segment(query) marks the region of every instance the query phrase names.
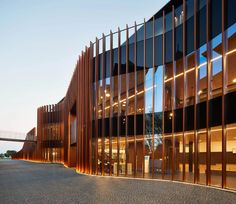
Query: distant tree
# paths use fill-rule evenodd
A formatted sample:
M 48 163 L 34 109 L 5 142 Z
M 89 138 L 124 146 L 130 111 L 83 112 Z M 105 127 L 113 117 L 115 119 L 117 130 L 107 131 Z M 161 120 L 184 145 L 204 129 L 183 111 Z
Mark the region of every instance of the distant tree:
M 10 157 L 17 152 L 14 150 L 7 150 L 6 154 L 5 152 L 5 157 Z

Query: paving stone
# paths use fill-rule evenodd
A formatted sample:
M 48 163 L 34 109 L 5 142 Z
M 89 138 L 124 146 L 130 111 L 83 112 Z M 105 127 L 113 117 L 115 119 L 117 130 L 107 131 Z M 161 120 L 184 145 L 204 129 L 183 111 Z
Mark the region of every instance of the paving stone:
M 100 177 L 90 176 L 78 174 L 72 169 L 64 168 L 64 165 L 36 163 L 15 160 L 0 160 L 0 204 L 42 204 L 50 204 L 54 203 L 58 204 L 83 203 L 126 203 L 176 203 L 198 203 L 202 204 L 207 203 L 221 204 L 236 203 L 236 193 L 224 191 L 207 187 L 173 182 L 153 180 L 123 179 L 122 178 Z

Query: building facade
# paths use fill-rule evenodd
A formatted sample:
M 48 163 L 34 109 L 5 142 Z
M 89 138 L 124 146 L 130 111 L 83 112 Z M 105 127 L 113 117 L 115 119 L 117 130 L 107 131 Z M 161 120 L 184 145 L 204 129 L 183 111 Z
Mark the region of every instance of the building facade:
M 53 147 L 53 141 L 45 146 L 44 142 L 54 137 L 51 131 L 46 131 L 42 121 L 42 108 L 38 108 L 38 125 L 37 160 L 46 161 L 59 161 L 70 167 L 75 167 L 78 172 L 97 175 L 118 176 L 174 180 L 232 189 L 236 190 L 236 22 L 236 0 L 172 0 L 149 20 L 139 24 L 135 24 L 103 36 L 87 47 L 80 55 L 65 97 L 59 106 L 60 114 L 60 137 L 55 133 L 55 138 L 60 138 L 60 143 Z M 63 152 L 55 159 L 51 159 L 54 151 Z

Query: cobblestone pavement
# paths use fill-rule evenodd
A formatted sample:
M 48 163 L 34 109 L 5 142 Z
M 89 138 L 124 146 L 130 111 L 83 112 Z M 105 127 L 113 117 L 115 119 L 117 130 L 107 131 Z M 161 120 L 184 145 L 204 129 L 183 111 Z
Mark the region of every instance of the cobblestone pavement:
M 220 190 L 193 185 L 189 185 L 173 182 L 131 179 L 126 179 L 89 176 L 77 174 L 74 170 L 66 168 L 64 166 L 57 164 L 50 164 L 34 163 L 23 161 L 0 160 L 0 204 L 10 204 L 47 203 L 64 203 L 68 204 L 73 203 L 155 203 L 209 203 L 220 203 L 224 204 L 229 203 L 236 203 L 236 193 L 227 192 Z

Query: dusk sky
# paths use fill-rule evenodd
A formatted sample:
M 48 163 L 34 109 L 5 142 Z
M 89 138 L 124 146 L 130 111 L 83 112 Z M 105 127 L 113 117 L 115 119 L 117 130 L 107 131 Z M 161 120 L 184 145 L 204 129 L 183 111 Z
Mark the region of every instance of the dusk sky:
M 142 23 L 144 18 L 148 19 L 166 4 L 169 0 L 125 0 L 117 1 L 111 0 L 91 1 L 73 0 L 20 0 L 14 1 L 4 0 L 0 0 L 0 95 L 0 130 L 19 132 L 25 133 L 37 125 L 37 107 L 48 104 L 53 104 L 58 102 L 63 98 L 65 94 L 79 55 L 84 48 L 90 41 L 94 41 L 96 36 L 101 37 L 102 33 L 108 34 L 111 30 L 116 31 L 118 27 L 125 28 L 126 24 L 133 25 L 135 20 L 138 23 Z M 9 149 L 19 150 L 23 143 L 4 142 L 0 141 L 0 153 L 4 152 Z

